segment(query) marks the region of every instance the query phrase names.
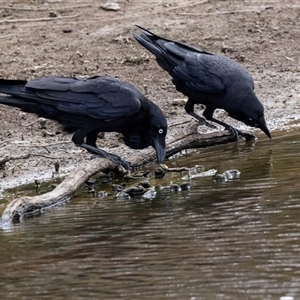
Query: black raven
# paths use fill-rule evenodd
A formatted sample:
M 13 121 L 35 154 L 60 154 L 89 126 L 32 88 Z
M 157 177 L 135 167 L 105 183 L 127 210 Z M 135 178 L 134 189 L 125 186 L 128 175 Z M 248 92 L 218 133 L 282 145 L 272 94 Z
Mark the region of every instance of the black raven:
M 209 120 L 221 125 L 230 130 L 237 140 L 239 131 L 231 126 L 212 117 L 216 108 L 224 109 L 231 117 L 240 121 L 250 126 L 260 128 L 270 139 L 271 136 L 266 124 L 264 116 L 264 108 L 254 93 L 254 84 L 253 79 L 249 72 L 242 66 L 236 62 L 224 56 L 210 53 L 182 43 L 162 38 L 139 26 L 136 26 L 143 30 L 141 35 L 133 33 L 134 38 L 143 46 L 156 56 L 156 59 L 159 65 L 172 76 L 172 80 L 177 90 L 187 96 L 188 100 L 185 107 L 187 113 L 199 120 L 200 124 L 204 124 L 212 128 L 216 128 L 205 120 Z M 205 119 L 194 112 L 194 104 L 204 104 L 206 107 L 203 113 Z
M 76 145 L 85 148 L 90 152 L 109 159 L 117 164 L 122 164 L 126 169 L 130 168 L 130 164 L 118 156 L 97 148 L 96 141 L 99 132 L 119 132 L 123 134 L 125 144 L 134 149 L 141 149 L 151 146 L 155 149 L 158 162 L 162 163 L 165 158 L 166 150 L 165 139 L 167 131 L 167 124 L 166 119 L 159 107 L 149 100 L 137 89 L 133 85 L 115 78 L 99 76 L 82 79 L 63 77 L 52 77 L 42 78 L 30 81 L 0 79 L 0 103 L 20 108 L 24 111 L 37 114 L 42 117 L 56 120 L 70 130 L 75 131 L 72 140 Z

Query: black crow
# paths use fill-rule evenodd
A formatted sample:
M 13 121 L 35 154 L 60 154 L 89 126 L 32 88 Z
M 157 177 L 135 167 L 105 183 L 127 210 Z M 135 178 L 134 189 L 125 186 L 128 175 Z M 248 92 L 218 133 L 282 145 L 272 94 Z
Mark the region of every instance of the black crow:
M 167 131 L 167 124 L 166 119 L 159 107 L 149 100 L 137 89 L 133 85 L 115 78 L 99 76 L 82 79 L 63 77 L 54 77 L 42 78 L 30 81 L 0 79 L 0 103 L 20 108 L 26 112 L 34 113 L 42 117 L 56 120 L 69 130 L 75 131 L 72 140 L 76 145 L 85 148 L 90 152 L 106 158 L 129 169 L 131 165 L 118 156 L 97 148 L 96 141 L 99 132 L 119 132 L 123 134 L 125 144 L 134 149 L 141 149 L 151 146 L 155 149 L 158 162 L 162 163 L 165 158 L 166 150 L 165 139 Z
M 260 128 L 270 139 L 271 136 L 266 124 L 264 116 L 264 110 L 263 106 L 254 93 L 254 84 L 253 79 L 249 72 L 242 66 L 238 63 L 224 56 L 210 53 L 182 43 L 162 38 L 139 26 L 136 26 L 143 30 L 141 35 L 133 33 L 134 38 L 143 46 L 156 56 L 156 59 L 159 65 L 172 76 L 172 80 L 177 90 L 187 96 L 188 100 L 185 106 L 186 112 L 197 119 L 199 122 L 213 128 L 216 128 L 205 120 L 208 120 L 221 125 L 230 130 L 237 140 L 239 131 L 231 126 L 212 117 L 216 108 L 224 109 L 231 117 L 240 121 L 250 126 Z M 194 112 L 194 104 L 204 104 L 206 107 L 203 113 L 205 119 Z

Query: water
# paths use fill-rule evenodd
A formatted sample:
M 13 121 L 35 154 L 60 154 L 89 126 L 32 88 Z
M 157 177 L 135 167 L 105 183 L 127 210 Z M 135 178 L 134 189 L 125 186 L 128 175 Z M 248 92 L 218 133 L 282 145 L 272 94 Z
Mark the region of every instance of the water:
M 29 219 L 9 230 L 0 230 L 0 299 L 7 299 L 281 299 L 285 296 L 295 299 L 300 299 L 300 203 L 299 180 L 300 167 L 299 152 L 300 135 L 295 132 L 278 132 L 271 141 L 261 137 L 255 145 L 241 143 L 238 148 L 233 144 L 205 149 L 178 159 L 168 166 L 192 166 L 202 164 L 208 169 L 217 169 L 219 174 L 229 169 L 239 169 L 241 176 L 226 183 L 216 183 L 211 176 L 191 180 L 191 190 L 175 193 L 166 189 L 159 191 L 153 200 L 134 199 L 129 201 L 118 201 L 110 196 L 103 199 L 95 198 L 85 192 L 76 196 L 68 203 L 42 216 Z M 165 180 L 151 181 L 155 184 L 182 183 L 183 174 L 169 174 Z

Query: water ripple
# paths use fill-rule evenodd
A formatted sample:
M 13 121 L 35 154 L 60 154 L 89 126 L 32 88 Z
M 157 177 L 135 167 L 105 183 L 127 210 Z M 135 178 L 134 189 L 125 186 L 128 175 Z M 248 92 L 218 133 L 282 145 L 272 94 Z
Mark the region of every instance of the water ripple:
M 39 218 L 29 219 L 12 230 L 0 233 L 0 264 L 2 271 L 0 277 L 0 294 L 3 299 L 90 299 L 242 299 L 279 299 L 284 296 L 300 297 L 300 230 L 299 213 L 300 201 L 298 183 L 300 165 L 298 144 L 300 139 L 297 133 L 283 134 L 270 141 L 262 139 L 255 145 L 237 147 L 233 144 L 205 149 L 176 160 L 171 164 L 194 166 L 201 162 L 207 170 L 214 169 L 221 173 L 229 169 L 238 169 L 242 175 L 225 183 L 215 183 L 212 176 L 190 180 L 191 190 L 175 194 L 168 190 L 160 190 L 153 200 L 134 199 L 130 201 L 118 202 L 111 196 L 101 200 L 89 197 L 85 194 L 76 197 L 64 206 Z M 180 182 L 182 175 L 170 175 L 164 182 Z

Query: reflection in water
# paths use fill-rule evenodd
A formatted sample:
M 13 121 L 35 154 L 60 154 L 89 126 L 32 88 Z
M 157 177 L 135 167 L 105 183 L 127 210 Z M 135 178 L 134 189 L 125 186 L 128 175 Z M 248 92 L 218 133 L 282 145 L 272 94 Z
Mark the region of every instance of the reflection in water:
M 191 190 L 174 193 L 167 189 L 157 191 L 157 197 L 152 200 L 135 199 L 128 201 L 117 201 L 112 197 L 97 199 L 85 194 L 77 196 L 64 206 L 41 217 L 29 219 L 8 231 L 0 231 L 0 294 L 3 299 L 163 299 L 277 299 L 288 295 L 298 299 L 300 295 L 299 258 L 300 254 L 299 189 L 299 147 L 300 135 L 286 135 L 270 140 L 261 139 L 254 145 L 233 144 L 205 149 L 170 162 L 170 166 L 193 166 L 201 163 L 207 169 L 216 169 L 220 173 L 230 169 L 239 169 L 241 176 L 226 183 L 216 183 L 211 176 L 190 180 Z M 153 181 L 154 184 L 182 183 L 183 174 L 168 174 L 166 179 Z

